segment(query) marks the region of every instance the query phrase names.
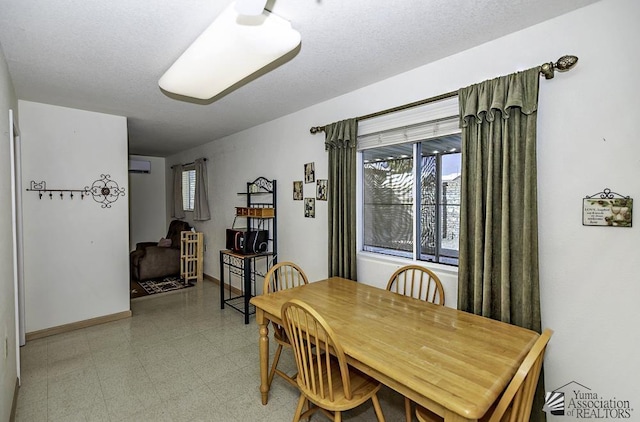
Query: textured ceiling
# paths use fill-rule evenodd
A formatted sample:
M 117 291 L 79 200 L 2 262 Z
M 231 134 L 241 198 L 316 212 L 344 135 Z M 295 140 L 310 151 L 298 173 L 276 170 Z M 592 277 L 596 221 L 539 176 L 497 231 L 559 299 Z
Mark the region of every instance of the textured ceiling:
M 170 98 L 158 88 L 158 79 L 190 44 L 231 1 L 222 0 L 0 0 L 0 41 L 18 99 L 33 101 L 126 116 L 128 120 L 130 154 L 164 156 L 220 138 L 453 54 L 597 1 L 594 0 L 269 0 L 268 9 L 289 21 L 302 35 L 301 47 L 270 72 L 251 78 L 210 101 L 195 103 Z

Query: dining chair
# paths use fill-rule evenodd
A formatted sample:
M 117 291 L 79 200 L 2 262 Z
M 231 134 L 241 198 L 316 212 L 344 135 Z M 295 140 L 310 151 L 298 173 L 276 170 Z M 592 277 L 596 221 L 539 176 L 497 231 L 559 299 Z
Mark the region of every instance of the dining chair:
M 417 265 L 408 265 L 400 268 L 392 274 L 387 285 L 387 290 L 404 295 L 427 301 L 435 304 L 444 306 L 445 302 L 444 290 L 440 281 L 436 274 L 424 267 Z M 407 422 L 412 422 L 412 415 L 411 402 L 409 398 L 405 397 L 405 416 Z
M 320 314 L 309 305 L 295 298 L 284 304 L 281 311 L 284 328 L 293 349 L 298 371 L 297 385 L 301 392 L 293 420 L 295 422 L 308 417 L 318 410 L 321 411 L 335 422 L 341 422 L 341 412 L 352 409 L 371 399 L 378 421 L 385 422 L 377 395 L 382 384 L 348 365 L 345 353 L 335 333 Z M 306 403 L 309 409 L 302 413 Z
M 423 300 L 440 305 L 445 305 L 445 296 L 442 284 L 437 275 L 432 271 L 424 267 L 417 265 L 407 265 L 398 269 L 390 278 L 386 289 L 393 292 Z
M 528 421 L 530 416 L 546 347 L 553 333 L 552 329 L 546 329 L 537 340 L 521 364 L 513 378 L 496 403 L 480 421 L 487 422 L 513 422 Z M 426 409 L 418 406 L 416 410 L 417 419 L 421 422 L 443 422 L 441 417 Z
M 300 286 L 308 283 L 307 277 L 301 268 L 293 262 L 281 262 L 272 266 L 265 276 L 263 287 L 263 294 L 271 293 L 282 290 Z M 289 347 L 290 345 L 284 329 L 278 324 L 272 323 L 273 328 L 274 338 L 278 345 L 274 357 L 269 374 L 268 381 L 269 387 L 276 373 L 292 385 L 297 388 L 297 384 L 295 379 L 296 375 L 289 375 L 283 371 L 277 368 L 283 347 Z

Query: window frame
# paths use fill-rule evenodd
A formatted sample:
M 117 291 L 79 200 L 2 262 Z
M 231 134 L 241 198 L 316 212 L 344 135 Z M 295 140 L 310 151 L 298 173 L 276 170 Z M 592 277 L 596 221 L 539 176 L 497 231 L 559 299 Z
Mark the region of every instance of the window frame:
M 435 250 L 433 256 L 434 260 L 423 258 L 432 255 L 422 251 L 421 238 L 421 225 L 419 217 L 415 219 L 416 227 L 416 233 L 420 233 L 418 242 L 416 246 L 414 255 L 415 259 L 424 262 L 430 262 L 459 267 L 459 246 L 457 250 L 442 247 L 442 232 L 443 222 L 445 218 L 444 208 L 448 203 L 444 201 L 443 188 L 443 165 L 442 161 L 444 156 L 454 154 L 461 154 L 461 149 L 454 151 L 446 151 L 441 153 L 426 155 L 429 156 L 435 156 L 436 162 L 436 176 L 435 191 L 434 195 L 436 199 L 435 208 L 436 206 L 435 237 Z M 416 214 L 419 213 L 422 218 L 421 209 L 422 205 L 421 190 L 418 190 L 416 197 Z M 421 170 L 420 156 L 416 161 L 419 161 L 414 172 L 416 177 L 420 176 Z M 416 144 L 416 149 L 424 151 L 424 144 L 429 142 L 429 139 Z M 460 221 L 458 216 L 458 237 L 459 233 Z M 449 251 L 449 255 L 443 255 L 443 251 Z M 460 207 L 459 203 L 453 206 Z M 445 262 L 441 259 L 447 260 L 451 262 Z M 418 188 L 418 182 L 414 185 Z M 419 150 L 418 154 L 423 155 Z
M 375 246 L 365 245 L 365 187 L 365 153 L 376 148 L 368 148 L 359 152 L 359 169 L 361 176 L 358 177 L 358 184 L 361 191 L 361 206 L 358 212 L 360 223 L 359 250 L 366 253 L 403 258 L 421 262 L 427 262 L 458 267 L 458 250 L 442 247 L 441 236 L 444 217 L 443 209 L 448 204 L 444 201 L 442 184 L 443 168 L 443 156 L 460 153 L 459 147 L 454 151 L 445 151 L 429 154 L 423 154 L 428 148 L 429 141 L 439 137 L 395 145 L 411 145 L 412 157 L 411 179 L 412 213 L 412 251 L 408 251 Z M 435 208 L 434 234 L 435 242 L 433 254 L 423 251 L 422 236 L 423 207 L 430 206 L 422 203 L 422 172 L 423 166 L 422 161 L 424 157 L 434 157 L 435 163 L 435 179 L 433 196 L 436 202 L 430 205 Z M 460 204 L 453 204 L 459 207 Z
M 365 237 L 364 198 L 364 150 L 383 146 L 401 144 L 415 144 L 448 135 L 460 135 L 458 96 L 453 97 L 401 110 L 358 122 L 358 152 L 356 156 L 357 200 L 356 209 L 358 234 L 357 239 L 357 247 L 358 253 L 376 260 L 393 262 L 400 261 L 418 262 L 450 269 L 457 272 L 459 261 L 459 256 L 455 258 L 455 264 L 446 258 L 440 263 L 435 258 L 442 260 L 443 247 L 438 243 L 440 254 L 432 260 L 424 260 L 421 251 L 421 237 L 418 231 L 420 227 L 417 220 L 421 218 L 421 200 L 415 190 L 420 188 L 420 184 L 415 181 L 415 177 L 421 177 L 416 172 L 416 160 L 420 160 L 419 146 L 412 145 L 414 165 L 413 203 L 413 252 L 408 252 L 389 250 L 395 252 L 390 254 L 365 249 L 364 242 Z M 443 200 L 440 196 L 437 203 L 440 208 L 444 205 Z M 443 211 L 439 209 L 440 219 L 444 218 Z M 439 183 L 442 176 L 438 173 Z

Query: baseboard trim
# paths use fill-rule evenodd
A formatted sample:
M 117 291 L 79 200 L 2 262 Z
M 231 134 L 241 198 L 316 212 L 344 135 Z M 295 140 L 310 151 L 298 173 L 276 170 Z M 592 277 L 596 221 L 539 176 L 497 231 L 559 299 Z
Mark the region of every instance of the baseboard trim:
M 132 313 L 130 310 L 125 311 L 98 317 L 62 325 L 45 329 L 32 332 L 26 333 L 26 340 L 28 341 L 63 333 L 101 324 L 115 321 L 131 317 Z
M 242 291 L 238 288 L 231 286 L 227 283 L 225 283 L 225 287 L 226 289 L 230 289 L 233 294 L 238 295 L 242 295 Z M 213 282 L 219 286 L 221 281 L 207 274 L 202 275 L 204 278 Z
M 17 409 L 17 405 L 19 390 L 19 380 L 16 376 L 16 381 L 15 383 L 13 399 L 9 422 L 14 422 L 15 420 L 16 413 Z

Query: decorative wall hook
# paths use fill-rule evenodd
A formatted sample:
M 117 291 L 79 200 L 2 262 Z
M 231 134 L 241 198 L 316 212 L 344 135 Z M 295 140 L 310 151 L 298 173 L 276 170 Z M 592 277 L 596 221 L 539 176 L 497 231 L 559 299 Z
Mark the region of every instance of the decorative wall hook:
M 30 181 L 30 188 L 25 190 L 38 192 L 39 199 L 42 199 L 44 193 L 48 193 L 50 199 L 53 200 L 53 192 L 58 192 L 61 200 L 64 199 L 64 194 L 68 192 L 70 200 L 74 198 L 73 192 L 79 192 L 81 200 L 86 196 L 91 196 L 96 202 L 100 203 L 102 208 L 110 208 L 112 203 L 116 201 L 121 196 L 125 196 L 125 188 L 119 187 L 117 182 L 112 181 L 109 174 L 101 174 L 99 179 L 93 182 L 92 186 L 85 186 L 84 189 L 47 189 L 45 181 L 38 182 L 34 181 Z
M 125 192 L 124 191 L 125 189 L 118 186 L 117 182 L 110 179 L 110 175 L 106 174 L 101 174 L 100 179 L 93 182 L 92 187 L 85 187 L 85 191 L 91 194 L 95 201 L 102 204 L 102 208 L 110 208 L 112 203 L 116 201 L 119 196 L 124 196 Z

